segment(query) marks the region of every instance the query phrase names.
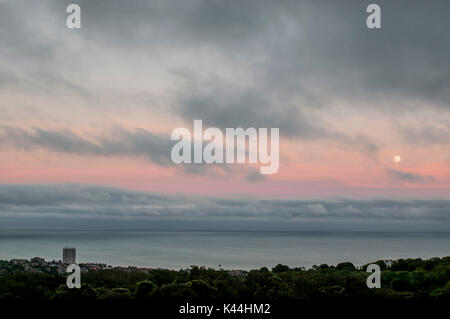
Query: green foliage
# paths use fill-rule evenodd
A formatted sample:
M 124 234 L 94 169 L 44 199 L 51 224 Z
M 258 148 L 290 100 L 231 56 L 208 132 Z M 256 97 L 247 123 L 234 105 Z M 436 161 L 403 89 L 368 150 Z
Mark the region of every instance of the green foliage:
M 100 294 L 99 299 L 121 299 L 119 300 L 133 299 L 132 295 L 129 289 L 125 288 L 114 288 L 112 289 L 107 291 L 101 295 Z
M 94 300 L 98 298 L 100 294 L 97 289 L 92 286 L 88 284 L 83 283 L 80 289 L 69 289 L 66 284 L 60 285 L 56 290 L 50 299 L 55 300 L 61 301 L 66 300 Z
M 265 267 L 240 274 L 194 266 L 189 269 L 177 271 L 158 269 L 149 273 L 114 270 L 106 270 L 82 273 L 82 289 L 68 289 L 65 283 L 66 275 L 24 272 L 11 265 L 3 264 L 8 271 L 3 271 L 0 277 L 0 303 L 18 300 L 73 300 L 118 299 L 163 299 L 168 298 L 186 300 L 222 300 L 226 299 L 267 300 L 342 298 L 374 298 L 390 300 L 405 299 L 421 300 L 425 299 L 450 300 L 450 257 L 426 259 L 402 259 L 392 262 L 391 267 L 383 261 L 376 261 L 382 270 L 382 289 L 368 289 L 366 285 L 367 276 L 366 265 L 359 270 L 351 263 L 347 262 L 332 266 L 324 264 L 306 270 L 302 268 L 290 268 L 285 265 L 279 264 L 270 270 Z
M 136 298 L 141 299 L 150 298 L 155 290 L 157 289 L 157 285 L 150 281 L 146 280 L 147 281 L 141 281 L 136 284 L 135 295 Z
M 29 299 L 38 300 L 49 299 L 58 286 L 65 282 L 65 279 L 59 276 L 40 273 L 18 272 L 0 279 L 0 295 L 7 299 Z
M 336 269 L 340 270 L 355 271 L 356 269 L 356 267 L 352 264 L 354 263 L 348 262 L 342 262 L 344 263 L 339 263 L 336 267 Z
M 289 271 L 291 269 L 286 265 L 278 264 L 278 265 L 273 268 L 272 267 L 272 272 L 275 273 L 280 273 Z

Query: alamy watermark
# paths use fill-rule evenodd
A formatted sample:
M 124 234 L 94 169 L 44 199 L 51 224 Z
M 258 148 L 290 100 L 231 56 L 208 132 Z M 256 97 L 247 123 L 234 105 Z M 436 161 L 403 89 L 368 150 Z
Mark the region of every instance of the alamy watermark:
M 81 288 L 81 270 L 79 266 L 79 265 L 75 264 L 70 264 L 65 271 L 71 274 L 67 277 L 66 284 L 69 289 L 77 288 Z
M 174 129 L 171 135 L 171 139 L 179 141 L 172 147 L 171 154 L 171 159 L 176 164 L 203 164 L 201 163 L 211 164 L 215 163 L 220 164 L 244 163 L 257 164 L 255 163 L 266 164 L 260 166 L 260 174 L 274 174 L 278 172 L 279 166 L 279 128 L 270 128 L 270 141 L 269 139 L 269 128 L 248 128 L 245 130 L 242 128 L 226 128 L 224 135 L 220 129 L 213 127 L 208 128 L 203 131 L 202 120 L 194 120 L 194 129 L 193 136 L 187 128 L 178 128 Z M 204 141 L 209 142 L 203 147 Z
M 366 281 L 366 283 L 367 287 L 371 289 L 374 288 L 381 288 L 381 270 L 379 265 L 377 264 L 370 264 L 369 266 L 368 264 L 366 271 L 371 273 L 368 277 Z
M 81 27 L 81 9 L 79 5 L 77 4 L 71 4 L 67 6 L 66 11 L 69 14 L 66 20 L 66 24 L 69 29 L 80 29 Z

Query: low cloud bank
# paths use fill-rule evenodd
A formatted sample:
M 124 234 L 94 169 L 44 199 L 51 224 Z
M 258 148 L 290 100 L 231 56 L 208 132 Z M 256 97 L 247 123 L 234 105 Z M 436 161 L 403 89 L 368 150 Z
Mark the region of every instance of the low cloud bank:
M 182 195 L 168 195 L 146 192 L 96 186 L 90 186 L 71 184 L 62 185 L 0 185 L 0 216 L 2 220 L 22 218 L 41 218 L 115 220 L 162 220 L 187 221 L 197 220 L 205 223 L 223 220 L 284 221 L 288 222 L 317 221 L 333 221 L 346 222 L 350 221 L 411 222 L 427 222 L 450 223 L 450 199 L 399 199 L 379 198 L 359 200 L 344 198 L 320 199 L 293 199 L 289 200 L 204 197 L 190 197 Z

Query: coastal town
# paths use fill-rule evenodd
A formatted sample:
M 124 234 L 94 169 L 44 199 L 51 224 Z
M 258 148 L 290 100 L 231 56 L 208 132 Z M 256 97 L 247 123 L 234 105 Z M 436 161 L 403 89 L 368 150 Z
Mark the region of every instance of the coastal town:
M 67 267 L 71 264 L 75 263 L 75 248 L 65 247 L 63 250 L 63 260 L 56 260 L 48 261 L 40 257 L 35 257 L 28 259 L 22 259 L 0 260 L 0 276 L 3 274 L 9 274 L 21 271 L 40 273 L 57 274 L 67 274 Z M 154 268 L 130 266 L 113 266 L 102 263 L 77 263 L 82 272 L 87 272 L 107 270 L 111 270 L 127 272 L 132 272 L 151 273 L 153 270 L 161 268 Z M 233 276 L 241 276 L 246 274 L 247 272 L 243 270 L 227 270 L 228 273 Z
M 39 272 L 53 274 L 65 274 L 68 264 L 60 260 L 56 260 L 48 261 L 43 258 L 38 257 L 34 257 L 30 259 L 13 259 L 9 261 L 0 260 L 0 274 L 20 271 L 35 272 Z M 112 266 L 101 263 L 80 263 L 79 265 L 82 272 L 106 270 L 118 270 L 128 272 L 143 272 L 147 273 L 151 272 L 153 268 L 138 267 L 130 266 L 122 267 L 124 266 Z

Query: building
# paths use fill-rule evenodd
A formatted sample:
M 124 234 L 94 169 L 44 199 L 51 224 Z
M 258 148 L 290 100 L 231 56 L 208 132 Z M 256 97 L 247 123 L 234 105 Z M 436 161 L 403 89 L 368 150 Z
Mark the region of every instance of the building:
M 71 264 L 75 263 L 76 259 L 76 249 L 72 247 L 64 247 L 63 250 L 63 263 L 67 264 Z
M 29 262 L 28 261 L 27 259 L 12 259 L 11 262 L 16 265 L 24 265 Z

